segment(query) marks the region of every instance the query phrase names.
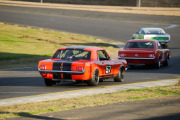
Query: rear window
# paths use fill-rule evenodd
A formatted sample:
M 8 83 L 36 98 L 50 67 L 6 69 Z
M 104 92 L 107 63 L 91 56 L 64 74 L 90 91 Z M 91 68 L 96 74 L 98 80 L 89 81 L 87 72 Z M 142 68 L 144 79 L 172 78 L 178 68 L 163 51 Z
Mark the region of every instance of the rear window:
M 125 48 L 141 48 L 150 49 L 154 49 L 155 47 L 154 43 L 152 42 L 129 42 L 127 43 Z
M 145 32 L 145 34 L 165 34 L 165 32 L 161 29 L 148 29 L 144 30 Z
M 71 50 L 65 49 L 67 50 L 58 50 L 54 55 L 52 58 L 55 58 L 65 60 L 80 60 L 78 59 L 90 60 L 91 54 L 91 52 L 90 51 L 78 50 Z

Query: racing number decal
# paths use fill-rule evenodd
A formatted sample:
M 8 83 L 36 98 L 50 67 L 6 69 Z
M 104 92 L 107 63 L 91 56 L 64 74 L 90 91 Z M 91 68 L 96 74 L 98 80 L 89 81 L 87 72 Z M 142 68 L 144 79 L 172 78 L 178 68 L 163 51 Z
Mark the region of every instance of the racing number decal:
M 107 66 L 106 67 L 106 74 L 111 73 L 111 66 L 109 65 Z

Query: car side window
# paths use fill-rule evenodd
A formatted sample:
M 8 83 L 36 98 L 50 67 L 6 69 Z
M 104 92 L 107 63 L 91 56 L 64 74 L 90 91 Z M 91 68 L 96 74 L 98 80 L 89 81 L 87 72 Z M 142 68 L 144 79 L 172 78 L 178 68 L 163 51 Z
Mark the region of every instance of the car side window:
M 98 52 L 97 50 L 98 60 L 102 61 L 103 60 L 110 60 L 110 58 L 104 50 L 99 50 Z
M 139 34 L 141 29 L 139 29 L 137 33 L 136 31 L 136 34 Z

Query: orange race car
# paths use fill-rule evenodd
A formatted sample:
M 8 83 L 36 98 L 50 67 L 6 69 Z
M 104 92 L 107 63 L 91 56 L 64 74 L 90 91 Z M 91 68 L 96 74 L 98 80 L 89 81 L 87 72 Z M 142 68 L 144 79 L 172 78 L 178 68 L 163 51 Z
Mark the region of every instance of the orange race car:
M 116 82 L 122 82 L 124 77 L 124 73 L 126 70 L 127 64 L 126 60 L 120 59 L 111 59 L 105 50 L 101 48 L 95 47 L 90 47 L 77 46 L 73 47 L 66 47 L 58 49 L 52 57 L 53 58 L 39 61 L 38 69 L 41 75 L 44 79 L 46 85 L 49 86 L 55 85 L 57 81 L 58 82 L 63 79 L 68 79 L 77 80 L 75 81 L 81 80 L 86 81 L 88 85 L 94 86 L 98 85 L 99 81 L 102 81 L 107 78 L 114 78 L 115 83 Z

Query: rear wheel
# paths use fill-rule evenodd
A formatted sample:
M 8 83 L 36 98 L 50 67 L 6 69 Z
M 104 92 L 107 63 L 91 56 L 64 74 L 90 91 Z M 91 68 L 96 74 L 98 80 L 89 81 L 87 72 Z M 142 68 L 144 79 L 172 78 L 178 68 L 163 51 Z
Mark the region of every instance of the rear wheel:
M 48 86 L 52 86 L 56 84 L 56 81 L 54 81 L 50 79 L 44 79 L 45 85 Z
M 155 64 L 155 68 L 159 69 L 161 66 L 161 60 L 159 58 L 158 63 Z
M 94 72 L 92 77 L 91 80 L 87 81 L 87 84 L 90 86 L 95 86 L 99 84 L 99 72 L 97 68 Z
M 167 59 L 164 64 L 164 66 L 168 66 L 169 64 L 169 56 L 168 54 Z
M 114 82 L 123 82 L 124 76 L 124 68 L 121 68 L 119 71 L 118 75 L 114 78 Z

